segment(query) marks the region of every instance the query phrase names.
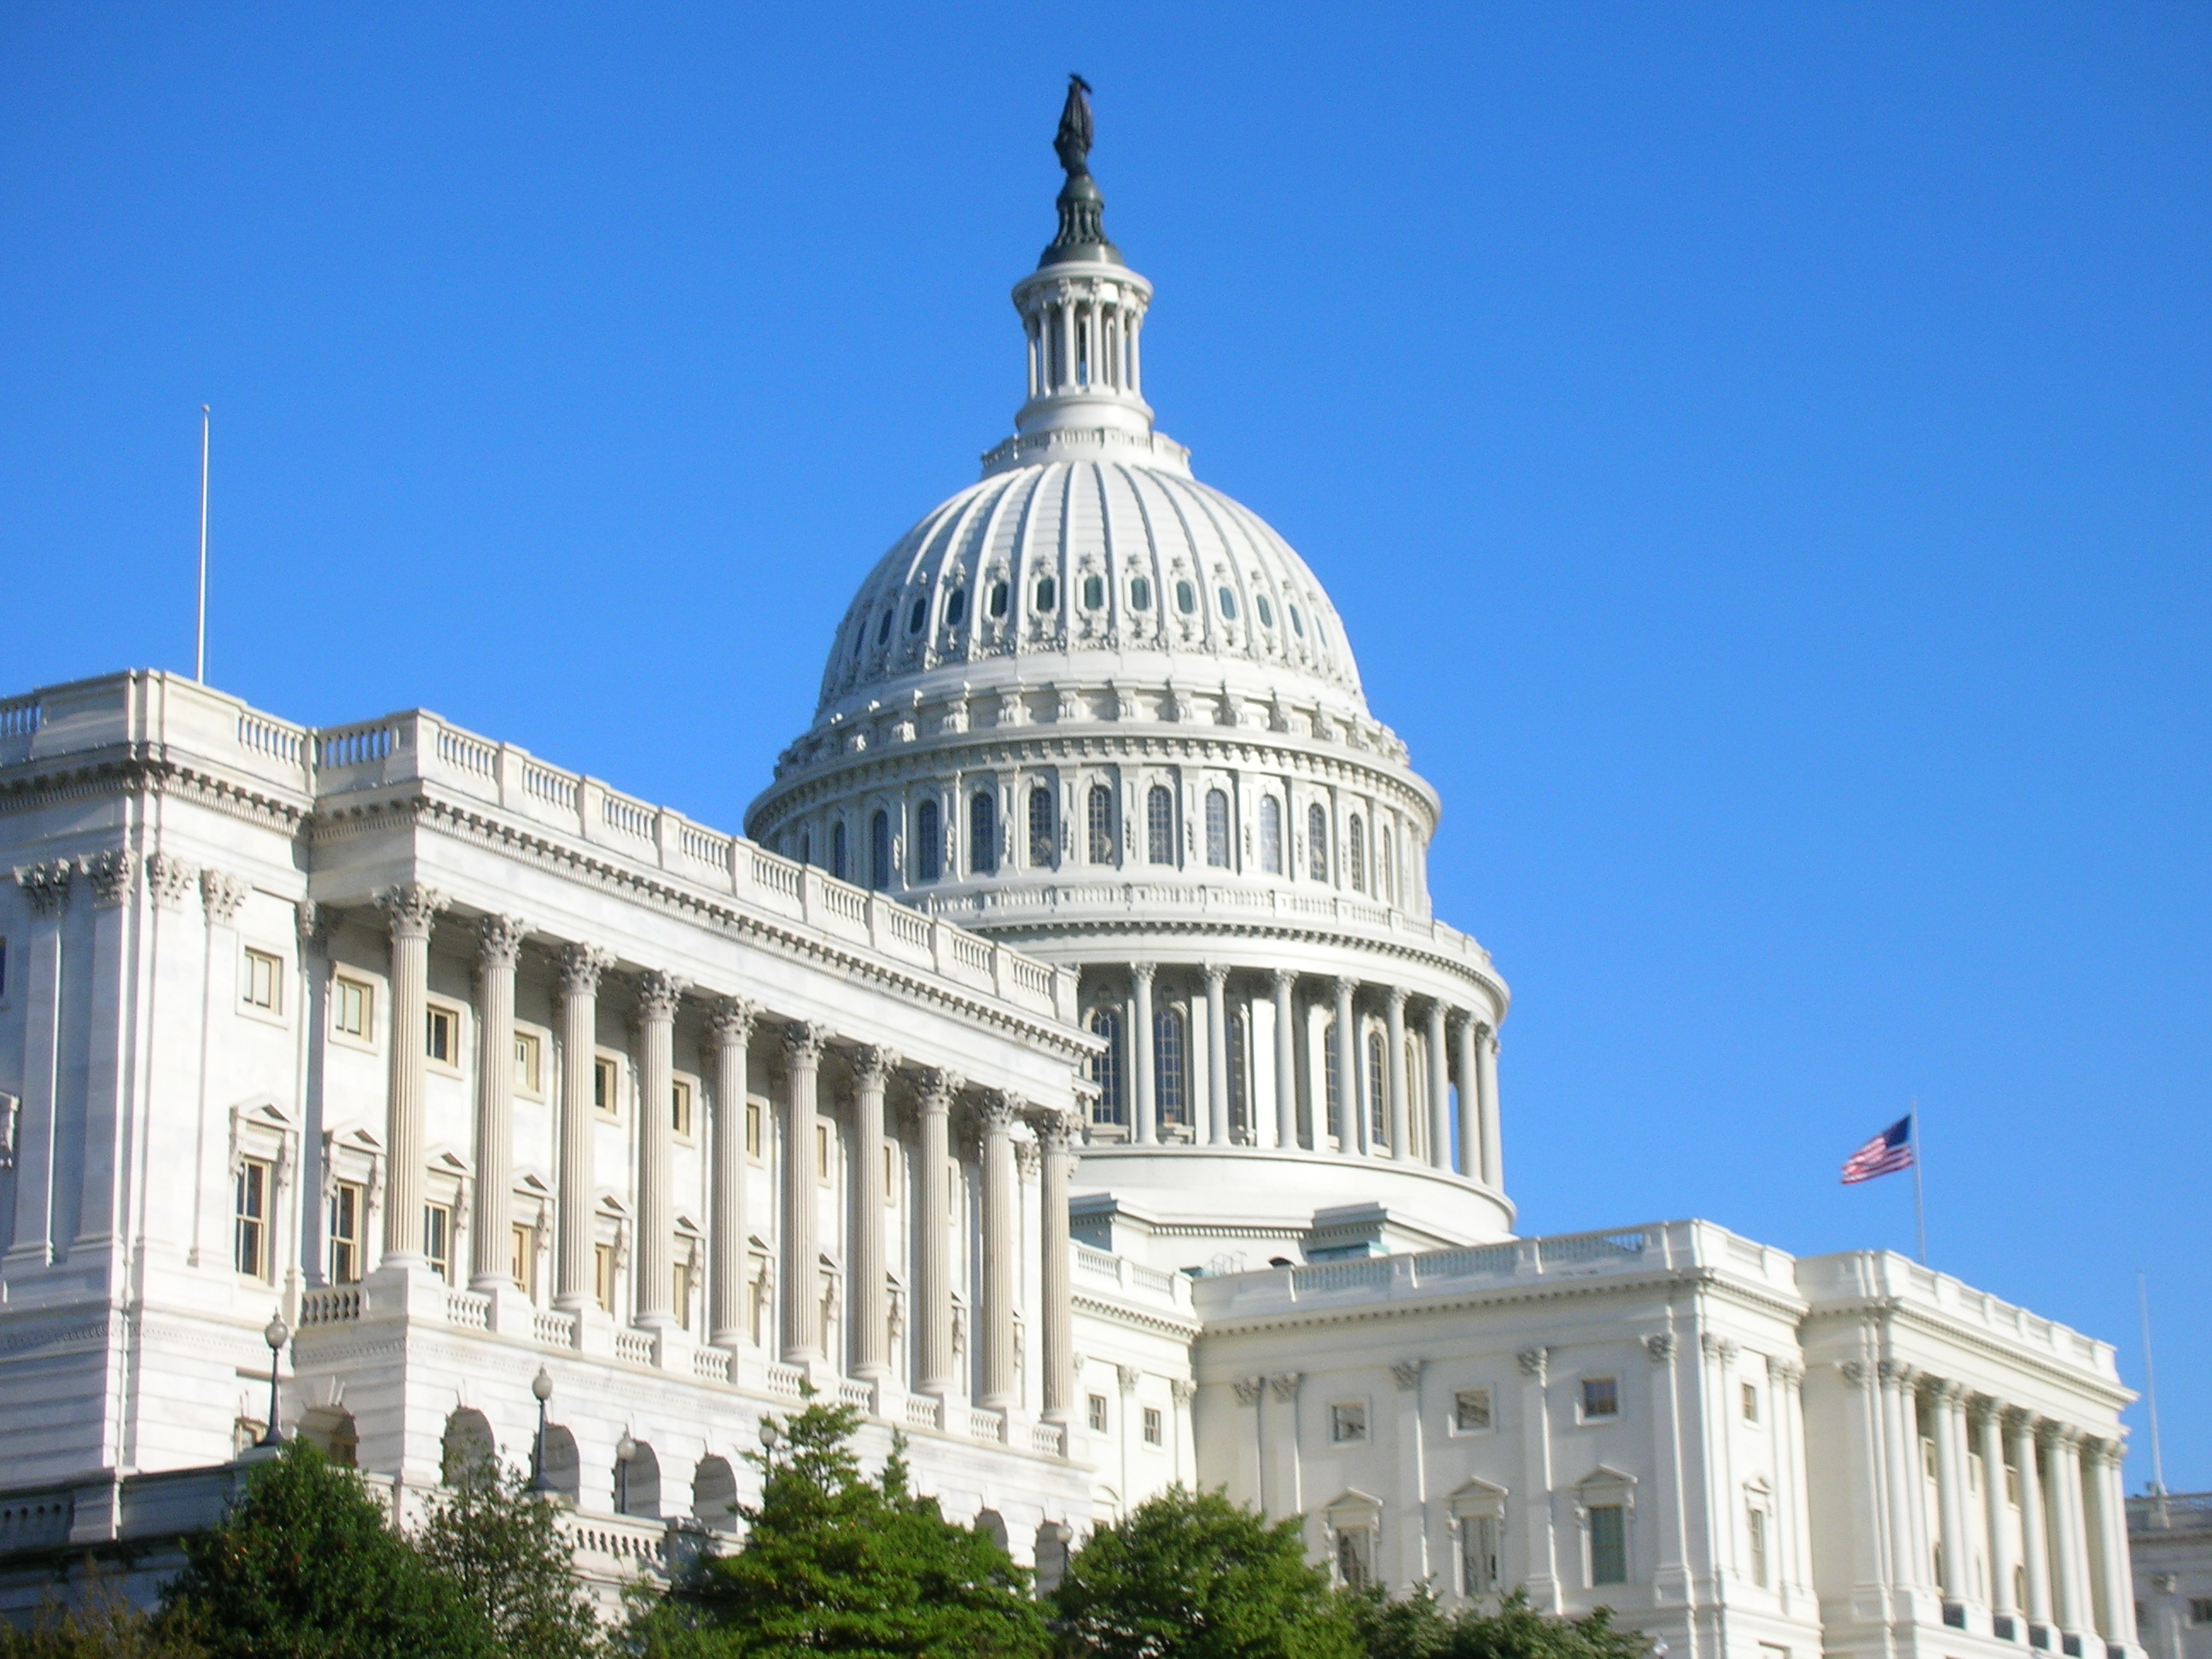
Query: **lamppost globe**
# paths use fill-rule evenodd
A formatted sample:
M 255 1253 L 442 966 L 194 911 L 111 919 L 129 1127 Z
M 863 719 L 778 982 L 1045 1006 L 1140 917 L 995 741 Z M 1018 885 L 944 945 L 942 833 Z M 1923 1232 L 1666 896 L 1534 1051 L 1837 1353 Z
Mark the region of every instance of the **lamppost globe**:
M 267 1427 L 257 1444 L 264 1449 L 279 1447 L 283 1442 L 279 1411 L 279 1368 L 282 1352 L 292 1334 L 279 1309 L 262 1332 L 270 1353 L 270 1405 Z
M 773 1419 L 763 1419 L 759 1431 L 759 1437 L 764 1448 L 773 1453 L 781 1437 L 778 1426 Z
M 272 1318 L 264 1331 L 264 1340 L 272 1351 L 279 1351 L 289 1341 L 291 1332 L 279 1311 Z
M 547 1369 L 541 1365 L 531 1383 L 531 1391 L 542 1407 L 550 1401 L 553 1392 L 553 1381 Z
M 531 1382 L 531 1391 L 537 1403 L 538 1425 L 532 1449 L 530 1491 L 541 1496 L 549 1496 L 553 1489 L 545 1462 L 545 1445 L 547 1428 L 547 1407 L 553 1392 L 553 1381 L 548 1370 L 542 1364 Z

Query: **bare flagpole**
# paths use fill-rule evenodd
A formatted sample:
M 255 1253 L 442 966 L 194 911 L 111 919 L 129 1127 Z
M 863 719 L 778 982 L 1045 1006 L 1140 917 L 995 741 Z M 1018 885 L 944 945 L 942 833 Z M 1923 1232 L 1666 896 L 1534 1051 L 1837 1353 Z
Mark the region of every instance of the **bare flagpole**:
M 205 632 L 209 516 L 209 465 L 210 425 L 210 406 L 203 404 L 203 446 L 199 538 L 198 586 L 196 635 L 195 681 L 204 684 Z
M 2146 1397 L 2153 1463 L 2152 1494 L 2163 1498 L 2166 1491 L 2163 1479 L 2162 1461 L 2146 1274 L 2138 1269 L 2138 1286 L 2146 1388 Z
M 1922 1171 L 1923 1164 L 1920 1129 L 1920 1115 L 1916 1096 L 1910 1101 L 1910 1116 L 1912 1152 L 1917 1250 L 1920 1265 L 1927 1267 L 1928 1258 Z

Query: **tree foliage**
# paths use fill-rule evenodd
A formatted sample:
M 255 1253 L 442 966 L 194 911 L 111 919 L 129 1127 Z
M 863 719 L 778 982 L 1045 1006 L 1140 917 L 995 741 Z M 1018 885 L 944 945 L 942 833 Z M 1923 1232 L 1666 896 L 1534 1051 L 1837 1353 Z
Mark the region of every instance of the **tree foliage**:
M 496 1651 L 486 1627 L 449 1581 L 430 1569 L 418 1552 L 387 1524 L 384 1510 L 352 1472 L 332 1467 L 312 1443 L 295 1438 L 279 1457 L 252 1470 L 242 1497 L 218 1527 L 185 1539 L 186 1568 L 164 1591 L 164 1628 L 190 1632 L 213 1659 L 257 1659 L 280 1652 L 295 1659 L 476 1659 Z
M 452 1484 L 432 1499 L 416 1546 L 428 1569 L 449 1583 L 505 1652 L 535 1659 L 584 1659 L 604 1651 L 605 1643 L 590 1599 L 574 1577 L 572 1547 L 557 1524 L 554 1507 L 528 1488 L 527 1475 L 483 1460 L 457 1470 Z
M 95 1568 L 74 1607 L 53 1607 L 27 1630 L 19 1630 L 0 1619 L 0 1659 L 204 1659 L 206 1651 L 187 1632 L 154 1620 L 131 1605 L 112 1584 L 100 1579 Z
M 1179 1486 L 1145 1503 L 1122 1521 L 1100 1528 L 1074 1558 L 1051 1599 L 1058 1626 L 1073 1652 L 1107 1659 L 1356 1659 L 1358 1651 L 1351 1620 L 1323 1570 L 1307 1562 L 1297 1518 L 1273 1524 L 1217 1492 L 1194 1493 Z
M 708 1559 L 673 1595 L 635 1623 L 633 1638 L 647 1654 L 672 1659 L 740 1655 L 767 1659 L 826 1655 L 878 1659 L 1043 1659 L 1051 1647 L 1040 1611 L 1026 1593 L 1026 1576 L 993 1539 L 945 1520 L 934 1499 L 913 1492 L 899 1437 L 878 1482 L 866 1480 L 849 1446 L 859 1417 L 850 1407 L 810 1404 L 781 1425 L 777 1443 L 748 1457 L 763 1476 L 761 1503 L 738 1508 L 748 1534 L 737 1553 Z
M 1581 1618 L 1556 1618 L 1537 1612 L 1522 1591 L 1514 1591 L 1492 1613 L 1474 1607 L 1448 1616 L 1425 1587 L 1409 1597 L 1394 1600 L 1375 1589 L 1348 1595 L 1346 1603 L 1367 1659 L 1649 1659 L 1650 1639 L 1639 1632 L 1615 1626 L 1611 1609 L 1601 1607 Z

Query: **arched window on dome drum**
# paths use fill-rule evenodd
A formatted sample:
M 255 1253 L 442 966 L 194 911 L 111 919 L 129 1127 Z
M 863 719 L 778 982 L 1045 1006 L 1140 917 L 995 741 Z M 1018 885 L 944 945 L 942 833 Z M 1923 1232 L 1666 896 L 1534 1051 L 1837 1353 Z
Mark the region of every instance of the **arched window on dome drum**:
M 1091 1076 L 1100 1091 L 1092 1112 L 1094 1122 L 1125 1125 L 1127 1121 L 1121 1084 L 1121 1018 L 1117 1010 L 1103 1007 L 1093 1010 L 1088 1022 L 1090 1031 L 1105 1043 L 1104 1052 L 1094 1056 L 1091 1063 Z
M 1395 905 L 1398 902 L 1394 838 L 1389 828 L 1384 827 L 1378 835 L 1380 866 L 1376 895 L 1387 904 Z
M 1057 596 L 1056 581 L 1048 576 L 1038 581 L 1036 591 L 1036 607 L 1038 611 L 1048 613 L 1056 610 Z
M 1206 817 L 1206 861 L 1212 867 L 1227 868 L 1230 865 L 1230 833 L 1228 798 L 1224 791 L 1216 788 L 1207 791 L 1205 807 Z
M 927 619 L 927 596 L 922 596 L 915 600 L 910 611 L 908 624 L 908 632 L 911 635 L 920 634 Z
M 848 878 L 847 837 L 847 826 L 841 818 L 833 824 L 831 833 L 831 874 L 835 879 L 844 880 Z
M 1388 1103 L 1387 1044 L 1382 1032 L 1372 1030 L 1368 1036 L 1367 1087 L 1370 1147 L 1383 1147 L 1388 1146 Z
M 1316 882 L 1326 883 L 1329 880 L 1328 826 L 1326 811 L 1321 804 L 1314 804 L 1309 809 L 1308 830 L 1310 878 Z
M 1188 1125 L 1184 1024 L 1181 1009 L 1164 1006 L 1154 1013 L 1155 1046 L 1154 1061 L 1158 1115 L 1160 1125 Z
M 1029 862 L 1032 867 L 1052 868 L 1057 864 L 1057 839 L 1055 831 L 1053 793 L 1048 787 L 1038 785 L 1030 789 L 1028 804 Z
M 1092 785 L 1088 793 L 1087 811 L 1088 860 L 1092 865 L 1110 866 L 1117 862 L 1115 831 L 1115 793 L 1109 786 L 1101 783 Z
M 1132 610 L 1139 612 L 1148 611 L 1152 603 L 1152 586 L 1148 578 L 1138 576 L 1132 580 L 1130 586 L 1130 602 Z
M 1325 1026 L 1323 1042 L 1325 1083 L 1325 1123 L 1321 1131 L 1322 1136 L 1337 1135 L 1340 1146 L 1348 1144 L 1348 1132 L 1340 1111 L 1339 1050 L 1339 1029 L 1333 1018 Z
M 989 616 L 995 619 L 1002 618 L 1006 615 L 1009 601 L 1009 587 L 1006 580 L 994 582 L 989 590 L 988 605 Z
M 891 839 L 890 817 L 887 810 L 878 809 L 872 817 L 870 836 L 870 887 L 877 891 L 890 888 L 891 878 Z
M 1346 860 L 1349 884 L 1355 892 L 1364 893 L 1366 890 L 1364 860 L 1364 834 L 1363 820 L 1358 813 L 1350 815 L 1347 823 Z
M 1164 785 L 1156 784 L 1148 790 L 1146 806 L 1147 853 L 1149 862 L 1155 865 L 1171 865 L 1176 862 L 1175 853 L 1174 805 L 1171 792 Z
M 1196 609 L 1196 596 L 1192 584 L 1187 580 L 1178 580 L 1176 586 L 1176 599 L 1178 610 L 1186 616 L 1194 613 Z
M 1084 579 L 1082 604 L 1086 610 L 1096 611 L 1102 609 L 1104 604 L 1104 584 L 1103 577 L 1097 574 L 1088 574 Z
M 921 801 L 917 810 L 915 822 L 915 879 L 921 884 L 933 883 L 940 878 L 943 872 L 943 847 L 939 806 L 936 800 Z
M 995 795 L 989 789 L 978 790 L 970 797 L 969 833 L 969 866 L 971 874 L 988 875 L 997 873 L 999 852 Z
M 1279 802 L 1273 795 L 1262 795 L 1259 806 L 1259 824 L 1261 858 L 1263 872 L 1279 876 L 1283 872 L 1281 810 Z
M 949 627 L 957 627 L 964 618 L 967 595 L 964 587 L 956 588 L 947 599 L 945 612 L 945 623 Z
M 1228 1063 L 1231 1141 L 1238 1145 L 1256 1145 L 1252 1119 L 1248 1060 L 1249 1022 L 1245 1012 L 1241 1007 L 1231 1013 L 1227 1023 Z

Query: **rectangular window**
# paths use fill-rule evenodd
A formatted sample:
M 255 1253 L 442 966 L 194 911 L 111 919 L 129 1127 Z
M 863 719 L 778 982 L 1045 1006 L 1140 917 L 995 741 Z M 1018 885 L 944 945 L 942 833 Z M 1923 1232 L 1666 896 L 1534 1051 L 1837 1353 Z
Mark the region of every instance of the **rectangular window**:
M 1767 1545 L 1765 1511 L 1754 1504 L 1747 1510 L 1747 1534 L 1751 1574 L 1753 1583 L 1763 1589 L 1768 1586 Z
M 1586 1421 L 1616 1419 L 1620 1413 L 1618 1379 L 1611 1376 L 1583 1378 L 1581 1389 L 1581 1416 Z
M 1370 1580 L 1373 1538 L 1372 1531 L 1364 1526 L 1340 1530 L 1337 1538 L 1337 1565 L 1340 1581 L 1346 1588 L 1358 1589 L 1366 1585 Z
M 1463 1516 L 1461 1526 L 1462 1593 L 1470 1598 L 1492 1593 L 1499 1589 L 1501 1518 L 1492 1516 Z
M 365 982 L 338 977 L 332 985 L 332 1009 L 333 1028 L 336 1033 L 368 1041 L 374 1013 L 374 988 Z
M 763 1112 L 761 1102 L 748 1101 L 744 1118 L 744 1143 L 747 1155 L 757 1158 L 763 1155 Z
M 1454 1396 L 1454 1428 L 1460 1432 L 1472 1432 L 1489 1430 L 1492 1425 L 1491 1395 L 1487 1388 L 1459 1390 Z
M 246 1006 L 274 1014 L 282 1013 L 282 959 L 273 954 L 248 948 L 244 954 L 242 1000 Z
M 327 1277 L 332 1285 L 357 1284 L 362 1277 L 365 1190 L 361 1184 L 340 1181 L 335 1184 L 329 1201 Z
M 600 1243 L 594 1247 L 594 1295 L 598 1304 L 603 1311 L 611 1314 L 615 1311 L 614 1303 L 616 1275 L 614 1246 Z
M 1363 1443 L 1368 1437 L 1367 1409 L 1364 1402 L 1340 1404 L 1331 1407 L 1331 1438 L 1336 1443 Z
M 452 1009 L 433 1005 L 426 1010 L 426 1055 L 432 1061 L 449 1066 L 459 1066 L 459 1024 L 458 1012 Z
M 2021 1501 L 2019 1468 L 2014 1466 L 2007 1465 L 2004 1471 L 2006 1500 L 2011 1507 L 2019 1508 Z
M 2191 1598 L 2190 1604 L 2190 1623 L 2193 1626 L 2212 1625 L 2212 1598 Z
M 263 1279 L 269 1278 L 270 1269 L 269 1226 L 272 1166 L 266 1161 L 252 1158 L 242 1159 L 236 1177 L 234 1211 L 234 1265 L 239 1273 Z
M 533 1095 L 541 1092 L 543 1069 L 543 1045 L 538 1036 L 532 1033 L 518 1032 L 514 1036 L 514 1084 L 517 1088 Z
M 883 1195 L 885 1202 L 892 1202 L 896 1197 L 896 1169 L 894 1149 L 887 1143 L 883 1148 Z
M 595 1060 L 593 1072 L 593 1102 L 595 1109 L 599 1114 L 610 1117 L 619 1116 L 620 1078 L 617 1061 L 602 1057 Z
M 688 1139 L 693 1133 L 693 1095 L 690 1083 L 678 1079 L 672 1084 L 671 1115 L 672 1131 L 677 1136 Z
M 827 1124 L 817 1121 L 816 1127 L 816 1146 L 818 1181 L 825 1186 L 832 1183 L 832 1144 L 830 1127 Z
M 1741 1384 L 1741 1392 L 1742 1417 L 1746 1423 L 1757 1424 L 1759 1420 L 1759 1403 L 1758 1391 L 1755 1385 L 1747 1382 Z
M 1163 1414 L 1157 1407 L 1144 1407 L 1142 1420 L 1142 1430 L 1145 1444 L 1157 1447 L 1163 1444 L 1164 1434 Z
M 1594 1586 L 1626 1583 L 1627 1577 L 1624 1507 L 1616 1504 L 1592 1506 L 1589 1511 L 1591 1583 Z
M 533 1302 L 537 1299 L 536 1267 L 537 1258 L 535 1229 L 516 1223 L 511 1226 L 510 1273 L 512 1277 L 526 1298 Z
M 448 1205 L 425 1204 L 423 1216 L 423 1254 L 432 1270 L 450 1284 L 452 1279 L 453 1210 Z
M 674 1265 L 672 1270 L 672 1293 L 674 1306 L 681 1328 L 689 1332 L 691 1327 L 691 1270 L 688 1264 L 680 1262 Z
M 1088 1426 L 1093 1433 L 1105 1433 L 1108 1425 L 1108 1402 L 1105 1395 L 1092 1394 L 1088 1396 Z

